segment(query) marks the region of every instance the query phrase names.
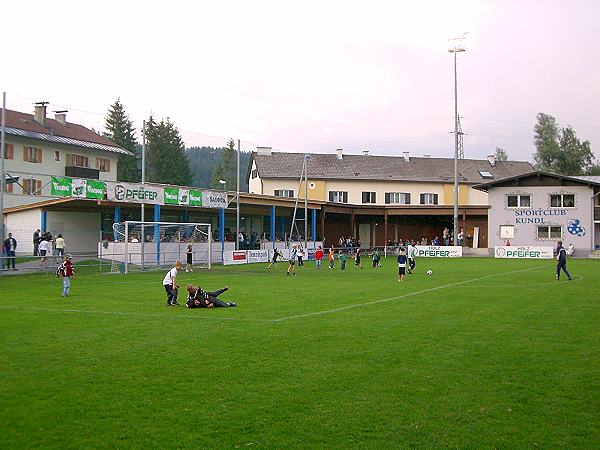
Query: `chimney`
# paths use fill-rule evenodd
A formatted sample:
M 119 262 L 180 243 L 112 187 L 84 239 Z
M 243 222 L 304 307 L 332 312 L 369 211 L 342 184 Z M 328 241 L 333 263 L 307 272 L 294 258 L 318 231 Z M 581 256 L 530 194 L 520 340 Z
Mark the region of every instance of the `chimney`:
M 44 126 L 46 125 L 46 106 L 48 102 L 43 101 L 41 102 L 37 102 L 35 103 L 34 112 L 34 120 L 41 125 Z
M 495 154 L 492 154 L 487 156 L 487 159 L 491 166 L 495 166 L 496 164 L 496 158 Z
M 62 111 L 55 111 L 55 120 L 63 125 L 66 125 L 66 113 L 69 111 L 65 110 L 60 110 Z
M 432 156 L 429 154 L 425 154 L 424 153 L 423 158 L 429 158 Z
M 342 152 L 343 154 L 343 149 L 339 148 L 341 149 L 336 149 L 337 154 L 337 158 L 338 160 L 342 160 L 343 157 Z
M 404 153 L 403 151 L 403 156 L 405 161 L 408 162 L 410 161 L 410 152 L 406 151 Z
M 368 156 L 369 154 L 369 150 L 363 150 L 362 152 L 364 156 Z
M 257 147 L 257 153 L 260 155 L 271 155 L 272 153 L 272 147 Z

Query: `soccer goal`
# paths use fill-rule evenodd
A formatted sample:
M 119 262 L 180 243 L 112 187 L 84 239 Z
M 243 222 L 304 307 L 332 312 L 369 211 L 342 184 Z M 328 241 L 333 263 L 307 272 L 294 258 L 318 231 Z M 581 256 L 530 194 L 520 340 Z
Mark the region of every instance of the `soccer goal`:
M 113 224 L 114 242 L 113 260 L 122 263 L 123 267 L 115 270 L 126 272 L 149 270 L 171 266 L 179 259 L 186 266 L 188 245 L 192 245 L 192 259 L 194 268 L 211 268 L 212 258 L 212 233 L 211 224 L 203 223 L 144 222 L 136 221 L 128 221 Z

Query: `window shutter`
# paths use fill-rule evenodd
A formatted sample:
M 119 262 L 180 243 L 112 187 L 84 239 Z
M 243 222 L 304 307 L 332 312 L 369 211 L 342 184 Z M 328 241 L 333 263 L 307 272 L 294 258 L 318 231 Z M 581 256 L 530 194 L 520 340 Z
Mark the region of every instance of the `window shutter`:
M 274 196 L 279 196 L 279 190 L 274 190 Z
M 348 192 L 343 192 L 343 201 L 344 203 L 348 203 Z
M 425 194 L 421 193 L 420 196 L 420 203 L 421 205 L 425 204 Z
M 23 148 L 23 161 L 28 161 L 28 148 L 29 147 L 25 146 Z
M 106 159 L 105 166 L 105 170 L 106 172 L 110 172 L 110 160 L 108 159 Z
M 35 153 L 36 153 L 35 157 L 35 161 L 38 163 L 42 163 L 42 149 L 40 148 L 36 148 Z
M 96 158 L 96 169 L 99 170 L 100 168 L 100 159 L 98 158 Z
M 13 183 L 10 183 L 5 185 L 5 192 L 8 193 L 12 193 L 13 191 Z
M 5 159 L 13 159 L 14 155 L 13 154 L 14 151 L 13 144 L 5 144 Z
M 437 205 L 438 203 L 438 194 L 434 194 L 434 205 Z
M 30 179 L 23 179 L 23 185 L 22 183 L 23 189 L 23 194 L 29 194 L 30 192 Z
M 386 204 L 390 204 L 390 193 L 385 193 L 385 202 Z
M 40 191 L 42 187 L 42 181 L 40 180 L 35 180 L 35 187 L 36 195 L 40 195 L 41 193 Z
M 411 204 L 411 195 L 410 193 L 406 193 L 405 196 L 405 204 Z
M 333 202 L 333 193 L 331 190 L 329 193 L 329 202 Z
M 293 198 L 294 196 L 294 190 L 290 190 L 289 193 L 289 197 Z

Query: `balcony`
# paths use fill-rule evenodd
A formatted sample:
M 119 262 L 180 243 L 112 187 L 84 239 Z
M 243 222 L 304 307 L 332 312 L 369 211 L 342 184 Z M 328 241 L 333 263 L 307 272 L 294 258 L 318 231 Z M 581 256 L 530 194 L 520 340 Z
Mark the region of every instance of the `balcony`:
M 74 166 L 65 166 L 65 176 L 77 178 L 95 179 L 99 179 L 99 175 L 100 171 L 96 169 Z

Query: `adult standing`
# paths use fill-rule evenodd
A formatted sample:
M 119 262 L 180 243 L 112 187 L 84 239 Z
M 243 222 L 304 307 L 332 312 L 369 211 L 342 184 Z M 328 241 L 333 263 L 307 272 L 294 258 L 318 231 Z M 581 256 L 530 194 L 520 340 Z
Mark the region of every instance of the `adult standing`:
M 460 230 L 457 236 L 458 242 L 458 246 L 463 246 L 464 239 L 464 235 L 463 228 L 460 228 Z
M 50 245 L 46 234 L 42 234 L 41 236 L 41 240 L 39 246 L 38 252 L 40 259 L 40 263 L 41 267 L 44 267 L 46 263 L 47 257 L 49 253 L 50 249 Z
M 443 242 L 444 246 L 449 246 L 450 244 L 450 232 L 448 228 L 446 226 L 443 231 Z
M 33 256 L 38 256 L 38 250 L 39 244 L 41 240 L 40 233 L 40 229 L 38 229 L 34 232 L 33 237 Z
M 193 272 L 193 245 L 191 242 L 187 247 L 186 253 L 187 263 L 186 272 Z
M 557 262 L 556 279 L 559 280 L 560 276 L 561 269 L 565 273 L 568 278 L 568 282 L 572 280 L 572 278 L 566 267 L 567 251 L 562 245 L 562 241 L 557 241 Z
M 58 234 L 55 241 L 55 245 L 57 257 L 57 263 L 58 265 L 59 259 L 62 264 L 65 251 L 65 241 L 62 235 L 63 234 Z
M 16 270 L 16 251 L 17 243 L 16 238 L 12 237 L 12 233 L 8 233 L 8 238 L 4 241 L 4 245 L 7 258 L 7 269 L 9 269 L 12 261 L 12 266 L 13 270 Z
M 177 260 L 174 267 L 167 272 L 163 280 L 163 285 L 167 294 L 167 299 L 166 306 L 178 306 L 177 298 L 178 294 L 178 287 L 179 287 L 176 283 L 176 279 L 178 271 L 183 267 L 181 261 Z
M 302 245 L 300 244 L 298 248 L 297 259 L 298 257 L 298 266 L 304 266 L 303 259 L 304 255 L 304 251 Z

